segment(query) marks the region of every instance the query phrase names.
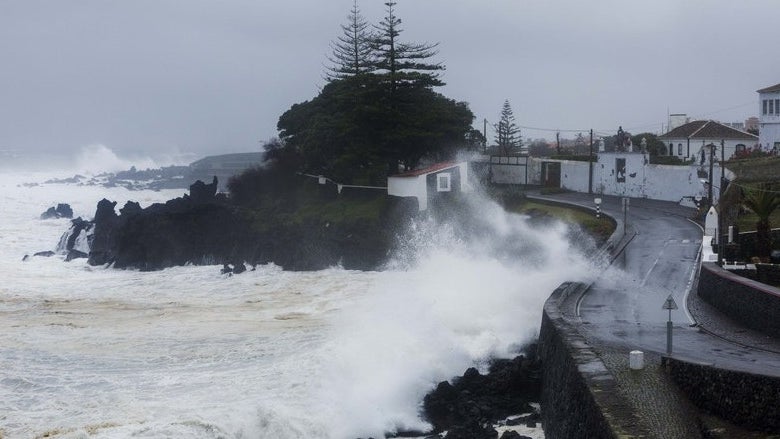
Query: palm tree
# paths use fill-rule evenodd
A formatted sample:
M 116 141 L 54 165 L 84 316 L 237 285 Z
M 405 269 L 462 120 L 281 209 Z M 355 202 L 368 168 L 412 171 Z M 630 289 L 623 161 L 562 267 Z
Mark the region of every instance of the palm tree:
M 771 185 L 767 183 L 762 183 L 756 187 L 745 187 L 743 203 L 758 216 L 758 220 L 756 224 L 756 256 L 767 259 L 770 255 L 772 248 L 771 226 L 769 220 L 770 215 L 780 206 L 780 197 L 777 192 L 773 191 Z

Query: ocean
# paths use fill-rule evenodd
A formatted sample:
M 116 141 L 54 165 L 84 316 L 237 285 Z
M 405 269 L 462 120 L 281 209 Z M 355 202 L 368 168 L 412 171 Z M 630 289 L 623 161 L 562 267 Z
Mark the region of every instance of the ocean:
M 88 265 L 84 259 L 65 262 L 62 253 L 51 257 L 31 256 L 36 252 L 54 249 L 71 222 L 67 219 L 39 219 L 41 213 L 58 203 L 70 203 L 76 216 L 91 219 L 100 198 L 118 201 L 117 208 L 132 199 L 144 206 L 182 195 L 184 190 L 143 191 L 41 182 L 75 174 L 61 170 L 29 172 L 6 166 L 0 172 L 0 438 L 331 438 L 384 437 L 385 432 L 427 428 L 419 413 L 423 396 L 440 381 L 459 375 L 472 365 L 484 368 L 489 357 L 513 357 L 520 346 L 537 336 L 544 301 L 562 281 L 587 279 L 593 272 L 586 258 L 568 242 L 563 224 L 534 229 L 521 215 L 507 214 L 493 202 L 481 200 L 491 239 L 459 236 L 446 225 L 423 220 L 411 225 L 416 233 L 383 271 L 363 272 L 333 268 L 312 272 L 286 272 L 271 263 L 235 276 L 220 274 L 220 266 L 183 266 L 150 273 Z M 507 242 L 528 252 L 507 256 Z

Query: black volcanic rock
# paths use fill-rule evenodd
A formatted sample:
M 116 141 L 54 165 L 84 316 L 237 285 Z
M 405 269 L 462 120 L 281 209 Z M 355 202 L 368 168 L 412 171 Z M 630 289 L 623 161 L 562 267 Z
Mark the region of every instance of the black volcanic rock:
M 69 204 L 63 203 L 58 203 L 56 207 L 51 207 L 40 216 L 41 219 L 62 218 L 73 218 L 73 213 L 72 209 Z
M 425 396 L 423 406 L 425 418 L 433 425 L 435 433 L 448 429 L 448 439 L 454 427 L 465 428 L 465 434 L 474 434 L 480 437 L 488 432 L 481 433 L 480 427 L 505 418 L 513 414 L 532 411 L 528 401 L 538 400 L 540 389 L 540 363 L 532 357 L 519 356 L 511 360 L 493 360 L 488 374 L 482 375 L 474 368 L 468 369 L 463 376 L 454 380 L 453 385 L 445 381 L 440 383 L 435 390 Z M 531 346 L 529 352 L 535 351 L 535 346 Z M 493 439 L 498 434 L 494 432 Z
M 65 261 L 68 262 L 75 259 L 88 258 L 89 255 L 83 252 L 73 249 L 67 253 Z
M 93 225 L 93 223 L 82 219 L 83 218 L 79 217 L 72 220 L 71 223 L 71 228 L 67 235 L 63 246 L 61 243 L 61 247 L 57 250 L 68 252 L 74 249 L 76 240 L 82 232 L 89 230 Z
M 124 206 L 124 207 L 120 209 L 120 215 L 127 217 L 132 216 L 143 211 L 138 202 L 128 201 Z
M 472 421 L 457 425 L 448 430 L 446 437 L 448 439 L 495 439 L 498 437 L 498 433 L 492 426 L 478 423 L 478 422 L 471 420 Z
M 101 265 L 112 262 L 115 257 L 115 231 L 119 223 L 119 218 L 114 210 L 117 203 L 108 200 L 104 198 L 98 204 L 94 219 L 94 233 L 89 255 L 89 265 Z
M 42 252 L 37 252 L 32 256 L 45 257 L 50 257 L 54 255 L 56 253 L 52 251 L 40 251 Z
M 218 181 L 217 177 L 214 176 L 211 184 L 206 184 L 200 180 L 198 180 L 189 187 L 190 192 L 189 196 L 192 201 L 196 203 L 204 203 L 213 202 L 217 191 Z
M 320 186 L 305 179 L 292 180 L 285 188 L 286 192 L 267 194 L 261 203 L 240 203 L 224 194 L 217 194 L 217 179 L 208 184 L 199 181 L 192 185 L 190 194 L 144 208 L 134 202 L 128 202 L 116 213 L 116 203 L 104 199 L 99 202 L 91 228 L 89 261 L 91 265 L 113 264 L 114 268 L 134 268 L 142 270 L 155 270 L 178 265 L 225 265 L 223 272 L 237 274 L 247 270 L 246 265 L 274 263 L 288 270 L 317 270 L 339 265 L 348 269 L 376 269 L 386 260 L 390 246 L 396 242 L 397 233 L 394 225 L 417 213 L 416 203 L 411 200 L 372 193 L 365 195 L 342 194 L 334 201 L 334 194 L 322 195 Z M 343 214 L 334 216 L 333 204 L 337 204 L 339 211 L 349 208 L 362 215 Z M 374 215 L 365 216 L 366 205 Z

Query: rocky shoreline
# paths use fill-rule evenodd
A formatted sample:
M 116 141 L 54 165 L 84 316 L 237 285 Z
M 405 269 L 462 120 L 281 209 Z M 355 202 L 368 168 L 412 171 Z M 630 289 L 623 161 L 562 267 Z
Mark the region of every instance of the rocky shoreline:
M 422 417 L 433 426 L 432 431 L 402 431 L 386 435 L 389 438 L 462 439 L 532 439 L 515 431 L 518 426 L 524 426 L 530 429 L 541 428 L 538 406 L 531 405 L 539 400 L 541 388 L 541 364 L 536 356 L 537 344 L 531 344 L 523 350 L 528 353 L 509 359 L 493 359 L 490 363 L 486 374 L 482 374 L 474 367 L 467 369 L 464 374 L 449 381 L 442 381 L 430 392 L 425 396 L 422 406 Z
M 512 359 L 496 359 L 491 362 L 487 374 L 483 375 L 475 368 L 470 368 L 460 377 L 439 383 L 434 391 L 425 396 L 423 404 L 425 417 L 433 426 L 434 437 L 442 437 L 441 433 L 445 431 L 447 439 L 495 439 L 500 436 L 494 426 L 501 422 L 511 425 L 523 424 L 534 428 L 540 419 L 539 414 L 529 403 L 539 400 L 541 379 L 541 364 L 535 355 L 536 345 L 531 345 L 526 350 L 529 354 L 518 356 Z M 506 431 L 499 437 L 503 439 L 522 438 L 519 434 L 513 431 Z M 533 413 L 519 418 L 509 418 L 519 413 Z
M 291 221 L 282 214 L 263 217 L 254 209 L 234 203 L 225 195 L 216 191 L 216 178 L 210 183 L 196 182 L 184 196 L 144 208 L 135 202 L 128 202 L 116 212 L 117 204 L 104 198 L 98 203 L 93 220 L 73 219 L 70 230 L 61 239 L 58 251 L 68 255 L 69 259 L 87 256 L 90 265 L 110 265 L 115 268 L 126 268 L 147 271 L 182 265 L 223 265 L 223 272 L 240 273 L 248 265 L 273 263 L 287 270 L 317 270 L 338 266 L 348 269 L 373 270 L 381 268 L 395 244 L 399 225 L 417 211 L 408 200 L 386 197 L 380 221 L 373 221 L 359 218 L 341 222 L 318 219 L 316 215 Z

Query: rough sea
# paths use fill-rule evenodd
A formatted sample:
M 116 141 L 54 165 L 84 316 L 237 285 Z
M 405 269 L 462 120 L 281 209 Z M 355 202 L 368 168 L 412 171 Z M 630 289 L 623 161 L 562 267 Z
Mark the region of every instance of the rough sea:
M 565 226 L 532 229 L 523 216 L 505 214 L 496 204 L 482 200 L 492 239 L 473 240 L 458 235 L 445 225 L 423 220 L 413 225 L 416 236 L 384 271 L 362 272 L 334 268 L 313 272 L 286 272 L 271 264 L 234 276 L 220 274 L 220 266 L 183 266 L 155 272 L 143 272 L 88 265 L 83 258 L 65 263 L 64 256 L 34 257 L 35 252 L 53 250 L 71 222 L 67 219 L 39 219 L 41 213 L 59 203 L 70 203 L 76 216 L 92 219 L 98 200 L 137 201 L 143 206 L 183 195 L 184 190 L 146 191 L 62 184 L 41 184 L 48 179 L 69 177 L 82 169 L 29 171 L 22 167 L 0 166 L 0 438 L 331 438 L 384 437 L 384 432 L 427 428 L 419 414 L 422 397 L 440 381 L 459 375 L 472 366 L 484 367 L 488 358 L 516 356 L 518 347 L 537 336 L 543 302 L 561 282 L 587 278 L 592 270 L 584 257 L 565 239 Z M 530 250 L 525 256 L 509 257 L 501 249 L 510 241 Z M 105 154 L 92 160 L 93 172 L 104 170 Z M 127 169 L 131 163 L 110 163 Z

